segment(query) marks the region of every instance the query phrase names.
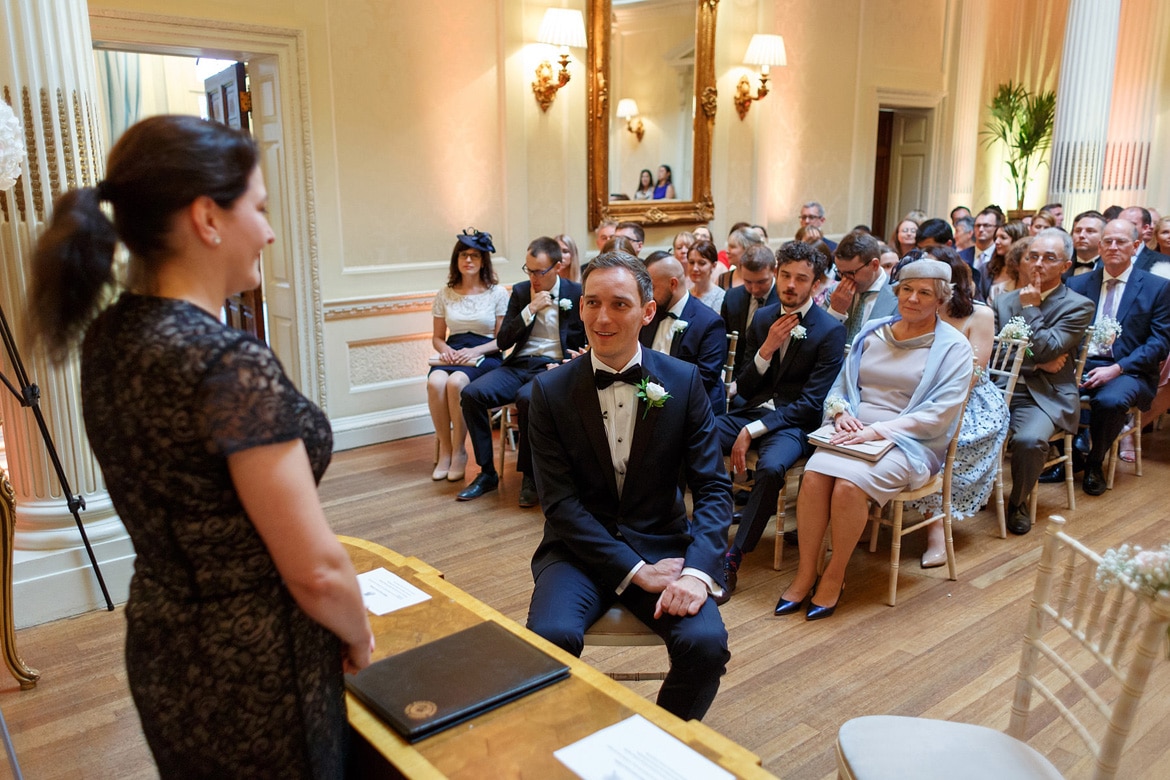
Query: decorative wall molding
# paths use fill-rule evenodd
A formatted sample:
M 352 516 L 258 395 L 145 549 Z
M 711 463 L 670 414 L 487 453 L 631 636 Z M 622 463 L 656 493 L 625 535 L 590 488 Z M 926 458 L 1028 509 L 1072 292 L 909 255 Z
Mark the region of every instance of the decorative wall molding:
M 430 311 L 434 297 L 434 291 L 381 296 L 345 300 L 326 303 L 324 307 L 324 321 L 329 322 L 346 319 L 376 317 Z

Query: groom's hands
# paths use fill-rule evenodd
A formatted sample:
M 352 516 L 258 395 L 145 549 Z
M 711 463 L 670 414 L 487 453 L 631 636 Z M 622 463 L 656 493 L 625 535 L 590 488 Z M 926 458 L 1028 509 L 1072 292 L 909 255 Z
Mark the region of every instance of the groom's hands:
M 656 606 L 654 617 L 658 618 L 665 614 L 680 616 L 697 614 L 708 595 L 707 585 L 692 575 L 682 575 L 685 558 L 665 558 L 656 563 L 643 565 L 634 576 L 630 583 L 648 592 L 661 594 Z
M 665 558 L 654 564 L 645 563 L 635 574 L 630 582 L 648 593 L 661 593 L 672 583 L 680 577 L 685 562 L 685 558 Z

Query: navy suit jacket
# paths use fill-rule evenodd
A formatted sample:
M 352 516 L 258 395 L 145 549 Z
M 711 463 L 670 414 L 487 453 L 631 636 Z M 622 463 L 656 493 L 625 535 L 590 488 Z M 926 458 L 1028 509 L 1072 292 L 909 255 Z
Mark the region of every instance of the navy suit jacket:
M 844 325 L 814 304 L 800 322 L 806 329 L 805 339 L 791 339 L 782 359 L 775 353 L 766 373 L 760 375 L 753 359 L 782 308 L 779 304 L 759 309 L 749 331 L 746 343 L 747 353 L 743 371 L 737 377 L 737 388 L 740 395 L 747 400 L 747 408 L 753 408 L 771 398 L 777 408 L 759 419 L 769 432 L 784 428 L 798 428 L 808 433 L 820 426 L 824 418 L 823 403 L 839 373 L 843 362 L 846 331 Z
M 721 316 L 725 323 L 728 332 L 737 331 L 739 335 L 735 356 L 733 374 L 737 376 L 741 371 L 744 358 L 747 329 L 747 319 L 751 297 L 741 284 L 726 291 L 721 308 Z M 780 303 L 774 283 L 762 307 Z
M 1144 243 L 1139 249 L 1133 260 L 1133 264 L 1135 268 L 1147 272 L 1158 262 L 1170 262 L 1170 256 L 1165 255 L 1150 249 Z
M 697 366 L 714 414 L 722 414 L 726 408 L 726 392 L 722 378 L 722 370 L 727 358 L 728 346 L 724 322 L 716 313 L 692 294 L 685 303 L 679 320 L 688 323 L 684 331 L 675 333 L 669 348 L 669 355 Z M 659 326 L 658 322 L 652 322 L 643 328 L 643 333 L 649 331 L 651 341 Z
M 1113 358 L 1092 357 L 1097 363 L 1117 363 L 1125 373 L 1141 380 L 1151 396 L 1156 393 L 1162 364 L 1170 350 L 1170 283 L 1161 277 L 1133 268 L 1120 301 L 1117 306 L 1116 318 L 1123 328 L 1113 345 Z M 1099 307 L 1104 301 L 1102 292 L 1104 269 L 1099 267 L 1092 272 L 1073 277 L 1067 284 L 1070 289 L 1086 297 Z
M 518 282 L 513 288 L 507 310 L 497 335 L 497 344 L 502 351 L 515 347 L 504 363 L 512 360 L 531 335 L 536 320 L 526 326 L 521 315 L 523 310 L 531 301 L 531 281 Z M 586 342 L 585 330 L 580 317 L 580 298 L 583 290 L 580 285 L 565 279 L 560 279 L 559 298 L 569 300 L 572 306 L 566 311 L 557 306 L 561 348 L 565 358 L 569 357 L 568 350 L 581 350 Z
M 603 421 L 590 358 L 584 356 L 534 378 L 529 416 L 529 436 L 537 484 L 545 519 L 544 536 L 531 561 L 534 578 L 549 564 L 563 560 L 575 564 L 600 586 L 612 593 L 640 560 L 653 564 L 666 557 L 684 557 L 685 566 L 701 570 L 722 586 L 724 582 L 722 562 L 732 510 L 731 487 L 725 471 L 709 403 L 695 366 L 643 347 L 642 358 L 643 375 L 664 386 L 670 396 L 661 407 L 646 408 L 640 400 L 623 489 L 619 498 L 610 448 Z M 682 485 L 689 487 L 693 498 L 693 518 L 688 522 Z
M 957 251 L 959 256 L 966 264 L 974 269 L 975 252 L 975 248 L 973 245 L 965 249 Z

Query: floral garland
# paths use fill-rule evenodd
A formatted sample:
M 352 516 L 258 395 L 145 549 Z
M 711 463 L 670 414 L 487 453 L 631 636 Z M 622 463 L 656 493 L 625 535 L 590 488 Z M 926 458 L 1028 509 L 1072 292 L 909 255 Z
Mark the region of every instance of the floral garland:
M 12 188 L 21 174 L 26 152 L 20 126 L 12 109 L 6 102 L 0 100 L 0 191 L 5 191 Z
M 1116 550 L 1110 549 L 1105 552 L 1096 572 L 1097 585 L 1104 591 L 1121 582 L 1127 581 L 1136 585 L 1139 591 L 1149 597 L 1155 596 L 1158 592 L 1170 590 L 1170 544 L 1164 544 L 1160 550 L 1144 550 L 1139 546 L 1124 544 Z M 1170 626 L 1166 633 L 1170 640 Z

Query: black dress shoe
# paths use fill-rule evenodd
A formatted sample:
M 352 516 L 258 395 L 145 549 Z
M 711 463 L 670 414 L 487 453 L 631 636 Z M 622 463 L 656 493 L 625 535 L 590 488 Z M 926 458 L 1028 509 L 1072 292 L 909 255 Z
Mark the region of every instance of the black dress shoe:
M 1105 493 L 1107 489 L 1107 483 L 1100 464 L 1092 465 L 1087 464 L 1085 470 L 1085 475 L 1083 481 L 1082 486 L 1086 494 L 1093 496 L 1099 496 Z
M 750 491 L 742 489 L 737 489 L 734 494 L 734 502 L 736 506 L 745 506 L 750 498 Z
M 742 522 L 743 514 L 741 511 L 735 511 L 732 515 L 731 524 L 735 525 Z
M 533 477 L 528 475 L 524 475 L 519 493 L 518 505 L 522 508 L 529 508 L 537 505 L 539 501 L 536 485 Z
M 457 500 L 462 501 L 469 501 L 480 497 L 486 493 L 497 489 L 499 481 L 498 475 L 493 472 L 489 473 L 481 472 L 466 488 L 457 495 Z
M 1006 523 L 1007 530 L 1016 535 L 1023 535 L 1028 533 L 1031 529 L 1032 524 L 1029 511 L 1026 504 L 1022 504 L 1018 506 L 1009 505 Z
M 796 530 L 782 532 L 783 541 L 785 545 L 794 546 L 798 546 L 798 534 Z
M 831 617 L 840 603 L 843 596 L 845 585 L 843 582 L 836 602 L 831 606 L 822 606 L 814 604 L 810 598 L 806 615 L 806 621 L 812 621 Z
M 1084 455 L 1088 454 L 1090 450 L 1090 441 L 1089 434 L 1087 429 L 1083 429 L 1075 435 L 1073 441 L 1074 449 Z
M 1057 484 L 1065 481 L 1064 467 L 1064 463 L 1057 463 L 1057 464 L 1042 472 L 1038 480 L 1040 484 Z

